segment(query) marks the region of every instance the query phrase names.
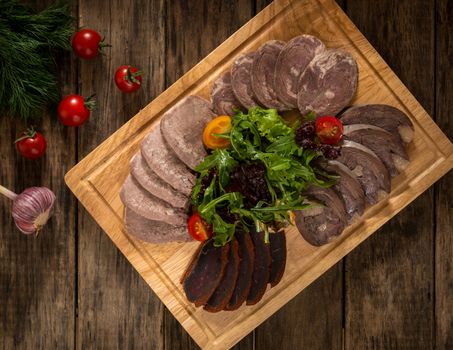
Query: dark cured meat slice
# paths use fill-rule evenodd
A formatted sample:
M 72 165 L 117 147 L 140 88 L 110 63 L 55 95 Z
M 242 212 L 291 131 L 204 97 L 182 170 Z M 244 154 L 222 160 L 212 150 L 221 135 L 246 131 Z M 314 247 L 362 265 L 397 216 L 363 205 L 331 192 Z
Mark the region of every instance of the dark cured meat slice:
M 206 125 L 215 115 L 211 109 L 211 103 L 200 97 L 191 95 L 183 99 L 164 114 L 160 125 L 162 136 L 178 158 L 190 168 L 193 169 L 202 161 L 207 154 L 202 141 L 202 134 Z
M 300 76 L 307 66 L 315 56 L 325 50 L 325 45 L 317 38 L 311 35 L 304 34 L 293 38 L 287 43 L 280 53 L 278 57 L 275 69 L 275 91 L 279 100 L 285 105 L 292 108 L 297 108 L 297 96 L 299 91 L 298 86 Z
M 146 136 L 141 145 L 141 152 L 151 170 L 155 172 L 162 180 L 166 182 L 175 189 L 181 192 L 186 196 L 190 196 L 193 186 L 195 183 L 195 176 L 190 171 L 176 156 L 163 139 L 160 128 L 157 127 Z
M 125 210 L 125 216 L 124 218 L 126 231 L 132 236 L 146 242 L 155 244 L 173 242 L 186 242 L 191 240 L 186 226 L 176 226 L 168 224 L 164 222 L 151 220 L 145 218 L 126 207 Z
M 172 225 L 182 226 L 186 224 L 187 216 L 182 210 L 175 208 L 158 198 L 152 195 L 140 186 L 133 177 L 129 174 L 122 187 L 120 193 L 120 197 L 124 205 L 140 215 L 150 220 L 162 221 Z
M 235 287 L 231 297 L 225 309 L 226 310 L 236 310 L 245 302 L 251 287 L 253 271 L 254 267 L 255 255 L 253 243 L 249 233 L 237 230 L 235 236 L 239 246 L 239 255 L 240 259 L 239 268 L 239 272 Z
M 302 115 L 305 115 L 312 110 L 317 116 L 328 115 L 335 115 L 348 105 L 355 93 L 357 85 L 358 73 L 357 63 L 351 55 L 343 50 L 335 49 L 329 49 L 316 56 L 310 63 L 302 74 L 299 82 L 298 107 Z
M 226 267 L 224 275 L 221 281 L 207 303 L 204 307 L 205 310 L 211 312 L 218 312 L 224 309 L 228 303 L 230 299 L 235 288 L 238 276 L 239 270 L 239 262 L 238 243 L 234 238 L 230 243 L 229 259 Z
M 268 108 L 274 108 L 280 111 L 288 110 L 290 107 L 285 105 L 279 101 L 274 87 L 275 75 L 275 68 L 278 56 L 285 45 L 285 42 L 276 40 L 271 40 L 262 45 L 257 51 L 257 53 L 253 61 L 252 70 L 252 76 L 251 74 L 253 92 L 260 104 Z
M 130 167 L 131 173 L 135 180 L 146 190 L 153 195 L 163 200 L 173 206 L 179 208 L 186 208 L 188 205 L 188 198 L 181 193 L 175 190 L 150 169 L 139 151 L 132 159 L 130 163 Z
M 196 307 L 201 306 L 206 304 L 216 289 L 223 277 L 228 260 L 229 244 L 222 247 L 215 247 L 213 239 L 211 239 L 203 243 L 201 250 L 196 252 L 197 255 L 195 259 L 191 261 L 183 277 L 183 288 L 187 298 L 190 302 L 194 303 Z
M 270 249 L 269 244 L 264 243 L 264 232 L 257 232 L 253 228 L 250 233 L 253 243 L 255 250 L 255 260 L 251 286 L 246 302 L 247 305 L 254 305 L 259 302 L 262 298 L 266 290 L 267 285 L 269 281 L 270 270 L 271 260 Z
M 359 217 L 363 214 L 366 204 L 364 192 L 355 174 L 347 167 L 343 164 L 337 161 L 330 161 L 326 162 L 320 162 L 320 166 L 329 173 L 334 173 L 340 177 L 332 188 L 342 197 L 350 222 L 355 218 Z
M 380 197 L 390 192 L 391 188 L 390 176 L 387 169 L 379 158 L 374 153 L 366 147 L 351 141 L 346 140 L 342 142 L 341 156 L 335 160 L 346 166 L 355 174 L 363 189 L 368 203 L 374 204 L 378 201 Z
M 233 91 L 231 84 L 231 72 L 226 72 L 219 78 L 214 82 L 212 87 L 211 94 L 211 99 L 214 111 L 219 115 L 226 115 L 233 116 L 236 110 L 243 110 L 243 107 L 237 99 Z
M 269 234 L 270 247 L 271 259 L 271 264 L 270 271 L 269 282 L 272 287 L 276 286 L 280 281 L 283 276 L 285 270 L 286 264 L 287 253 L 286 248 L 286 235 L 284 231 L 280 231 L 278 232 Z
M 340 117 L 342 122 L 344 125 L 357 124 L 370 124 L 381 128 L 402 139 L 406 144 L 412 141 L 414 132 L 414 128 L 411 121 L 404 112 L 390 105 L 376 104 L 369 104 L 367 105 L 355 106 L 348 109 L 342 113 Z
M 252 68 L 253 60 L 257 52 L 250 52 L 241 55 L 236 59 L 232 65 L 231 70 L 231 82 L 233 91 L 236 97 L 243 107 L 249 109 L 257 106 L 252 87 L 251 78 L 251 72 Z
M 343 202 L 333 189 L 312 186 L 305 192 L 311 200 L 309 202 L 317 203 L 322 205 L 315 206 L 311 208 L 295 212 L 296 220 L 296 225 L 300 233 L 307 242 L 315 246 L 320 246 L 328 243 L 341 234 L 346 225 L 346 214 Z
M 390 133 L 383 129 L 371 125 L 361 124 L 352 124 L 344 127 L 344 139 L 350 140 L 356 142 L 365 146 L 374 152 L 384 164 L 388 170 L 391 176 L 396 176 L 408 165 L 409 159 L 403 143 L 400 138 Z

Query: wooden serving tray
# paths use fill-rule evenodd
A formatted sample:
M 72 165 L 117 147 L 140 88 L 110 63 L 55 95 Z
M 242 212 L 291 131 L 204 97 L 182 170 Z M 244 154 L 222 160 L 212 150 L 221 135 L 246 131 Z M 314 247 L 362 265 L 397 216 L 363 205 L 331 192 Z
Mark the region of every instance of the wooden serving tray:
M 196 342 L 204 349 L 226 349 L 231 347 L 357 246 L 453 167 L 453 146 L 412 95 L 333 0 L 277 0 L 256 16 L 180 79 L 142 110 L 132 119 L 67 173 L 65 180 L 72 191 Z M 129 171 L 129 160 L 138 150 L 142 140 L 159 122 L 162 115 L 178 101 L 190 94 L 208 97 L 212 81 L 231 66 L 233 59 L 240 53 L 253 50 L 269 39 L 287 40 L 302 33 L 317 35 L 329 47 L 340 47 L 350 52 L 359 64 L 359 78 L 358 91 L 352 104 L 381 103 L 393 105 L 403 110 L 413 121 L 415 128 L 415 137 L 408 150 L 411 162 L 406 171 L 392 180 L 392 191 L 386 199 L 367 209 L 360 220 L 346 229 L 340 238 L 330 244 L 317 248 L 307 244 L 294 227 L 287 230 L 288 250 L 287 267 L 283 278 L 279 285 L 267 291 L 262 301 L 255 306 L 241 307 L 238 311 L 212 314 L 196 308 L 186 300 L 179 281 L 198 243 L 155 245 L 143 243 L 127 235 L 123 225 L 123 206 L 119 197 L 119 190 Z

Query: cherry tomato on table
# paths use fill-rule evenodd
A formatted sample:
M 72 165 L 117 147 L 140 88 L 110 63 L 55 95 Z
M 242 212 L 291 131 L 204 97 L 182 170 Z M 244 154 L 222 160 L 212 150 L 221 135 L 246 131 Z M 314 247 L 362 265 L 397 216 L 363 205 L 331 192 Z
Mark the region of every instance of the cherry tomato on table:
M 43 135 L 32 128 L 27 129 L 15 142 L 16 148 L 20 154 L 26 158 L 31 159 L 37 159 L 43 156 L 46 150 L 46 145 L 47 147 L 46 141 Z
M 343 126 L 340 120 L 333 116 L 323 116 L 316 119 L 315 123 L 316 133 L 322 143 L 331 145 L 336 143 L 340 141 L 343 135 Z
M 72 47 L 75 54 L 79 57 L 83 59 L 93 59 L 98 56 L 104 47 L 110 46 L 104 42 L 100 35 L 97 31 L 90 29 L 81 29 L 80 31 L 76 32 L 72 40 Z
M 117 86 L 122 92 L 127 93 L 131 93 L 139 89 L 141 85 L 143 72 L 132 66 L 126 65 L 121 65 L 116 71 L 114 79 Z
M 230 132 L 232 127 L 230 116 L 219 116 L 210 121 L 206 126 L 203 133 L 203 142 L 207 148 L 212 149 L 222 149 L 227 148 L 231 145 L 229 139 L 220 137 L 214 134 L 224 134 Z
M 212 228 L 203 220 L 199 214 L 200 213 L 195 213 L 189 218 L 188 223 L 188 230 L 190 234 L 195 240 L 200 241 L 204 241 L 208 239 L 212 236 Z
M 58 116 L 62 123 L 67 126 L 79 126 L 86 122 L 90 115 L 90 111 L 95 108 L 95 102 L 93 98 L 94 94 L 86 99 L 81 96 L 76 94 L 72 94 L 63 98 L 60 102 L 58 106 Z

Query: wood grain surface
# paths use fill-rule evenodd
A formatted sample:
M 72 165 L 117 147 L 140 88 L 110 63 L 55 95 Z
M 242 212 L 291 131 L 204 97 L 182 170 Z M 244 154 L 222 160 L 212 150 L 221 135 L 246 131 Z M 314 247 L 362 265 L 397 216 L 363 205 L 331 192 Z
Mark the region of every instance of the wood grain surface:
M 25 237 L 13 228 L 6 199 L 0 201 L 0 349 L 37 349 L 88 348 L 125 349 L 193 349 L 197 347 L 99 227 L 69 193 L 63 182 L 63 176 L 66 171 L 250 18 L 266 4 L 261 1 L 197 1 L 196 6 L 183 1 L 90 1 L 78 0 L 74 9 L 79 25 L 90 26 L 102 32 L 113 46 L 102 59 L 83 63 L 68 56 L 60 61 L 60 76 L 65 94 L 77 90 L 85 95 L 97 92 L 99 106 L 89 124 L 78 131 L 61 127 L 52 114 L 38 125 L 51 141 L 46 158 L 37 162 L 26 162 L 14 153 L 12 141 L 25 125 L 2 118 L 0 124 L 1 184 L 19 191 L 30 185 L 47 185 L 58 195 L 57 214 L 43 234 L 36 240 Z M 350 349 L 429 348 L 448 349 L 453 347 L 453 300 L 452 177 L 450 173 L 345 259 L 334 267 L 236 346 L 237 349 L 310 349 L 345 348 Z M 342 4 L 346 12 L 451 139 L 453 135 L 452 122 L 452 31 L 453 9 L 448 0 L 384 0 L 378 1 L 346 0 Z M 147 73 L 145 88 L 133 96 L 120 95 L 111 81 L 115 67 L 124 63 L 136 64 Z

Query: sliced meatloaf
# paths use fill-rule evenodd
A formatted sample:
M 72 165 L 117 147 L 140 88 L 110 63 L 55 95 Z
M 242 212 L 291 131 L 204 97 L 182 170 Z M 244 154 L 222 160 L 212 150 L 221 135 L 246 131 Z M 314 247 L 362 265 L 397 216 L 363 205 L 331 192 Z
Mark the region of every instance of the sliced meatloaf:
M 150 169 L 159 176 L 162 180 L 166 182 L 176 190 L 187 196 L 190 196 L 195 181 L 195 177 L 185 165 L 178 158 L 165 142 L 161 134 L 160 128 L 156 127 L 143 141 L 141 145 L 141 154 L 145 159 Z
M 124 205 L 138 214 L 150 220 L 158 221 L 162 221 L 168 224 L 173 225 L 182 226 L 186 224 L 187 216 L 183 211 L 175 208 L 158 198 L 152 195 L 144 189 L 129 175 L 121 188 L 120 197 Z
M 161 221 L 150 220 L 138 214 L 132 210 L 126 207 L 124 219 L 127 232 L 132 236 L 145 242 L 158 244 L 158 243 L 181 242 L 186 242 L 191 240 L 186 226 L 179 226 L 171 225 Z
M 299 91 L 298 87 L 300 76 L 305 69 L 315 56 L 319 54 L 325 50 L 325 45 L 317 38 L 311 35 L 304 34 L 293 38 L 286 44 L 279 54 L 276 64 L 274 76 L 275 82 L 275 91 L 279 100 L 285 105 L 292 108 L 297 108 L 297 95 Z
M 193 169 L 202 161 L 207 154 L 202 141 L 202 134 L 206 125 L 215 115 L 211 108 L 211 104 L 206 100 L 200 97 L 191 95 L 183 99 L 164 114 L 160 124 L 162 136 L 178 158 L 190 168 Z
M 139 151 L 132 159 L 130 163 L 131 174 L 138 183 L 151 194 L 160 199 L 177 208 L 187 208 L 188 204 L 188 197 L 172 188 L 169 184 L 162 180 L 156 173 L 151 170 Z

